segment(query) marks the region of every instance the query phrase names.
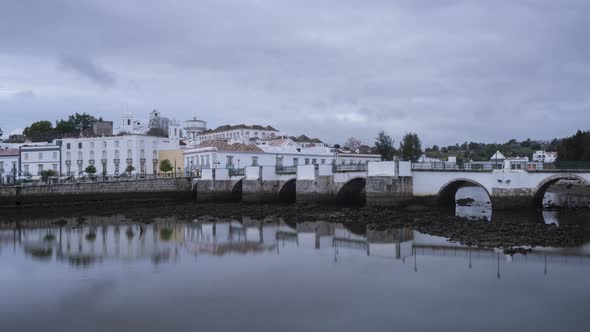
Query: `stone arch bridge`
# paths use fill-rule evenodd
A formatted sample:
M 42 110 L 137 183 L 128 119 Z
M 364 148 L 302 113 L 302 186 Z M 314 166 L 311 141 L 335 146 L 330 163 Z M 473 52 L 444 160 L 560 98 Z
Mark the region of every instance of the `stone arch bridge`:
M 479 186 L 489 194 L 493 209 L 497 210 L 535 206 L 539 207 L 548 187 L 560 180 L 571 180 L 581 184 L 590 184 L 590 170 L 569 171 L 565 170 L 511 170 L 507 169 L 491 170 L 412 170 L 410 162 L 370 162 L 366 165 L 348 165 L 344 166 L 322 165 L 305 165 L 293 167 L 280 167 L 252 166 L 241 170 L 213 169 L 203 170 L 202 177 L 193 181 L 193 194 L 197 201 L 218 200 L 229 200 L 251 202 L 274 202 L 279 201 L 305 203 L 340 203 L 365 202 L 372 206 L 395 207 L 419 202 L 426 203 L 454 204 L 456 191 L 463 186 Z

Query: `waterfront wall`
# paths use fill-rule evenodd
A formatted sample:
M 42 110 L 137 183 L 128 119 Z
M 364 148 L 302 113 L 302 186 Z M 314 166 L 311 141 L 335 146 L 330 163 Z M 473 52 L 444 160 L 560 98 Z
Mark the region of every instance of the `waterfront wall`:
M 99 201 L 128 200 L 191 200 L 191 180 L 187 178 L 160 178 L 158 179 L 144 179 L 132 181 L 75 183 L 29 186 L 0 187 L 0 206 L 31 205 L 41 205 L 80 204 Z

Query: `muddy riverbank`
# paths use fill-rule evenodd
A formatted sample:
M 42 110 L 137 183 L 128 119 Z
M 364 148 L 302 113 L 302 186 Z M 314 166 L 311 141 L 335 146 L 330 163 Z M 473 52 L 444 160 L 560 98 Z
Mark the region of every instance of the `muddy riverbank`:
M 415 207 L 401 210 L 389 209 L 378 209 L 366 207 L 348 208 L 332 206 L 298 205 L 264 205 L 233 203 L 215 204 L 198 204 L 182 202 L 174 204 L 153 202 L 149 205 L 134 204 L 110 206 L 80 207 L 73 209 L 14 209 L 9 212 L 3 211 L 0 221 L 5 223 L 22 222 L 39 217 L 48 218 L 58 225 L 61 218 L 73 216 L 123 214 L 128 222 L 151 223 L 157 218 L 173 216 L 179 220 L 210 219 L 231 219 L 240 220 L 244 216 L 272 223 L 281 217 L 288 223 L 316 221 L 326 221 L 343 224 L 355 232 L 364 233 L 368 229 L 383 230 L 393 228 L 409 228 L 432 235 L 443 236 L 461 244 L 489 248 L 510 248 L 520 246 L 540 246 L 563 247 L 577 246 L 590 241 L 590 213 L 586 210 L 577 211 L 577 222 L 570 224 L 566 223 L 559 226 L 543 223 L 534 218 L 535 214 L 540 212 L 528 211 L 518 214 L 507 214 L 496 216 L 493 222 L 485 220 L 472 220 L 452 215 L 452 212 L 427 208 Z

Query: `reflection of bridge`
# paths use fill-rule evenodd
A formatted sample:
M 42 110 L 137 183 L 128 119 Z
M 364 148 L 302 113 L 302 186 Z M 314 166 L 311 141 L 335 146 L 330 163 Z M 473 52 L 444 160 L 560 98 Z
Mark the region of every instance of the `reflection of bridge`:
M 241 221 L 196 220 L 192 222 L 180 223 L 169 220 L 146 225 L 142 224 L 114 222 L 110 223 L 77 225 L 75 221 L 60 227 L 47 222 L 36 222 L 37 228 L 3 228 L 0 232 L 0 247 L 20 247 L 28 255 L 40 260 L 57 260 L 77 266 L 85 266 L 108 260 L 150 260 L 155 264 L 177 260 L 183 252 L 198 255 L 256 254 L 275 251 L 279 255 L 283 247 L 316 250 L 333 250 L 335 259 L 357 252 L 367 256 L 406 261 L 412 259 L 417 263 L 417 256 L 427 256 L 463 259 L 471 266 L 471 260 L 505 261 L 511 263 L 566 264 L 590 264 L 590 244 L 576 248 L 536 248 L 526 256 L 519 255 L 511 256 L 503 254 L 501 250 L 475 248 L 448 242 L 445 238 L 427 235 L 407 229 L 394 229 L 383 231 L 368 230 L 364 235 L 352 233 L 342 225 L 325 222 L 310 222 L 300 223 L 292 227 L 281 221 L 270 223 L 245 218 Z M 121 220 L 119 215 L 112 220 Z
M 303 202 L 358 201 L 366 200 L 370 206 L 394 206 L 411 203 L 417 200 L 424 202 L 431 200 L 449 204 L 454 202 L 457 190 L 464 186 L 477 186 L 483 188 L 490 198 L 494 209 L 541 206 L 542 199 L 548 187 L 560 180 L 571 180 L 581 184 L 590 184 L 590 170 L 565 170 L 513 169 L 509 167 L 501 169 L 464 170 L 454 169 L 412 169 L 410 162 L 369 162 L 366 168 L 339 169 L 328 165 L 305 165 L 297 166 L 294 172 L 284 172 L 279 168 L 258 166 L 246 167 L 244 173 L 238 176 L 231 175 L 228 169 L 214 169 L 204 170 L 201 179 L 194 179 L 194 193 L 198 201 L 228 199 L 250 201 L 275 201 L 279 200 Z

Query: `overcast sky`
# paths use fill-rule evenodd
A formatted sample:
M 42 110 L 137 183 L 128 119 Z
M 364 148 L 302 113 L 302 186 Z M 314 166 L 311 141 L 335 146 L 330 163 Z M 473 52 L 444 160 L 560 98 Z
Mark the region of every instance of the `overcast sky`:
M 335 144 L 355 135 L 369 144 L 382 128 L 397 140 L 407 131 L 417 132 L 425 144 L 451 144 L 468 140 L 488 142 L 511 139 L 563 137 L 590 127 L 590 0 L 473 1 L 443 0 L 204 0 L 193 1 L 97 0 L 0 0 L 0 126 L 6 134 L 41 119 L 54 120 L 78 111 L 116 120 L 126 110 L 143 119 L 155 107 L 165 116 L 182 120 L 194 117 L 206 120 L 211 128 L 223 124 L 270 124 L 289 134 L 305 133 Z

